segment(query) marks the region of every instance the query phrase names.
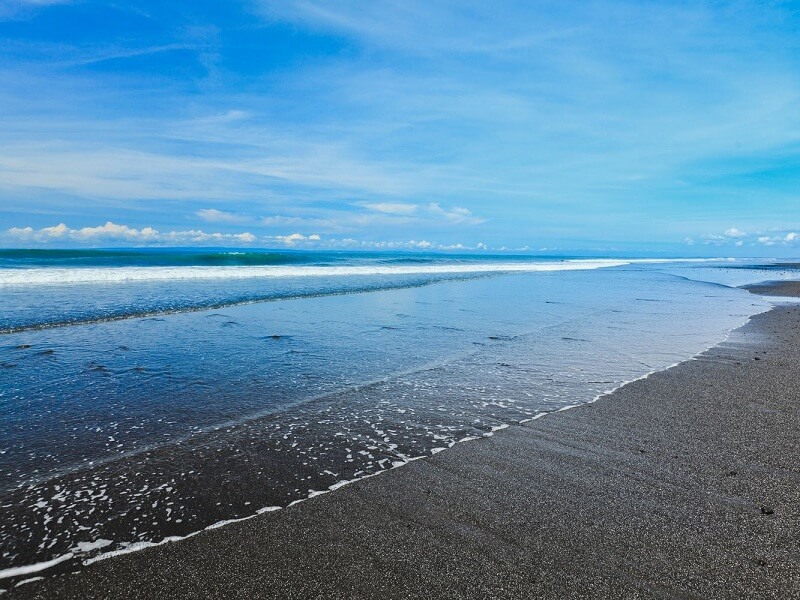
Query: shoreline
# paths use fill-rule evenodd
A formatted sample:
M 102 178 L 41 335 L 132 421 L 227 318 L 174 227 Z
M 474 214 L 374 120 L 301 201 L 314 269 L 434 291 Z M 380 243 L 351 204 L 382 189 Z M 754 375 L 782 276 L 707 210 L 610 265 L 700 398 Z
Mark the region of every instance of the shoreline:
M 43 418 L 44 429 L 60 435 L 28 436 L 32 442 L 65 450 L 52 456 L 65 465 L 72 455 L 92 463 L 69 473 L 8 494 L 2 536 L 7 541 L 5 567 L 30 567 L 73 552 L 75 559 L 46 573 L 66 572 L 98 554 L 186 536 L 216 524 L 253 515 L 257 507 L 283 506 L 347 480 L 352 481 L 413 457 L 427 456 L 467 437 L 483 436 L 495 425 L 517 423 L 541 412 L 588 401 L 612 388 L 700 352 L 722 338 L 767 303 L 729 287 L 679 279 L 679 288 L 672 275 L 635 269 L 547 278 L 525 277 L 447 284 L 447 288 L 386 296 L 395 304 L 417 298 L 441 306 L 440 322 L 424 318 L 424 301 L 411 317 L 376 296 L 279 307 L 272 311 L 291 310 L 278 342 L 261 332 L 277 330 L 271 322 L 287 314 L 257 309 L 207 315 L 220 330 L 221 348 L 204 357 L 219 364 L 217 379 L 195 373 L 195 353 L 182 335 L 163 350 L 155 337 L 160 331 L 180 332 L 183 321 L 143 322 L 109 329 L 110 340 L 91 363 L 81 364 L 79 352 L 58 350 L 52 359 L 36 358 L 60 339 L 61 335 L 11 341 L 21 369 L 10 372 L 25 387 L 29 371 L 33 381 L 47 382 L 33 367 L 43 362 L 57 374 L 63 366 L 75 369 L 80 384 L 101 386 L 97 408 L 85 408 L 108 433 L 81 435 L 76 440 L 103 443 L 108 450 L 93 456 L 71 441 L 69 432 Z M 184 443 L 155 448 L 133 423 L 138 420 L 155 432 L 179 431 L 184 422 L 170 414 L 183 408 L 180 402 L 152 402 L 153 416 L 142 410 L 176 379 L 164 366 L 178 364 L 177 380 L 228 392 L 229 386 L 216 384 L 254 374 L 254 391 L 287 390 L 275 398 L 293 397 L 288 383 L 293 367 L 310 371 L 309 385 L 301 378 L 301 391 L 329 388 L 314 401 L 264 419 L 238 420 L 240 427 L 200 429 Z M 380 311 L 364 325 L 358 315 L 346 322 L 347 343 L 337 339 L 326 325 L 319 336 L 308 327 L 303 307 L 326 308 L 338 315 L 358 314 L 344 309 L 359 306 Z M 384 345 L 362 368 L 355 356 L 337 355 L 331 362 L 315 360 L 314 341 L 345 349 L 360 347 L 364 339 Z M 399 366 L 411 365 L 408 378 L 391 373 L 362 389 L 349 384 L 341 394 L 328 382 L 356 375 L 361 381 L 381 364 L 384 355 Z M 523 294 L 506 294 L 508 309 L 518 318 L 530 309 L 530 300 L 547 301 L 541 316 L 522 328 L 512 324 L 493 296 L 498 287 L 509 292 L 530 291 L 529 301 L 517 301 Z M 215 357 L 242 354 L 285 361 L 291 368 L 275 370 L 277 387 L 259 374 L 263 360 L 250 359 L 228 366 Z M 477 295 L 472 316 L 465 317 L 449 296 L 467 286 Z M 75 350 L 92 347 L 96 333 L 78 327 L 67 339 Z M 211 402 L 209 415 L 225 408 L 201 387 L 189 395 L 199 407 Z M 128 421 L 117 428 L 118 415 L 100 409 L 114 400 L 131 405 Z M 200 317 L 188 316 L 185 329 L 203 334 L 217 330 Z M 572 302 L 588 280 L 599 286 L 595 299 Z M 9 474 L 37 464 L 5 456 Z M 260 396 L 236 392 L 230 395 L 236 402 L 266 404 Z M 419 347 L 420 355 L 406 360 L 398 351 L 406 344 Z M 138 344 L 131 334 L 144 334 L 145 343 Z M 647 326 L 648 336 L 641 336 L 640 318 Z M 164 417 L 169 425 L 159 426 L 155 417 Z M 66 394 L 79 385 L 60 388 Z
M 458 444 L 445 453 L 441 453 L 422 461 L 416 461 L 406 469 L 392 469 L 393 473 L 380 478 L 361 479 L 350 483 L 334 495 L 322 494 L 312 502 L 305 502 L 271 514 L 198 535 L 176 544 L 168 544 L 106 561 L 100 561 L 84 569 L 77 575 L 52 577 L 11 590 L 9 597 L 60 597 L 78 593 L 91 594 L 89 590 L 124 598 L 127 589 L 138 597 L 150 597 L 155 591 L 147 587 L 152 581 L 163 580 L 165 572 L 174 572 L 167 578 L 174 594 L 209 593 L 209 597 L 216 597 L 211 590 L 224 583 L 225 587 L 243 585 L 256 597 L 270 597 L 294 590 L 299 596 L 339 592 L 358 597 L 376 593 L 391 596 L 405 590 L 409 591 L 412 581 L 398 579 L 397 585 L 360 588 L 352 581 L 338 586 L 329 584 L 336 578 L 310 576 L 315 570 L 320 573 L 320 564 L 341 561 L 341 557 L 323 540 L 307 544 L 300 540 L 287 548 L 285 540 L 275 540 L 281 534 L 291 536 L 293 530 L 308 535 L 310 523 L 329 533 L 336 533 L 336 540 L 348 539 L 347 552 L 364 545 L 363 539 L 349 539 L 342 530 L 344 525 L 368 532 L 368 537 L 395 537 L 404 526 L 420 528 L 426 540 L 432 535 L 454 536 L 453 525 L 445 527 L 428 518 L 428 524 L 418 522 L 418 513 L 402 507 L 403 504 L 420 504 L 419 480 L 427 472 L 447 466 L 459 471 L 469 470 L 472 465 L 494 460 L 495 469 L 503 471 L 506 465 L 498 461 L 497 450 L 511 443 L 526 447 L 546 432 L 551 432 L 551 444 L 562 445 L 570 441 L 579 446 L 585 443 L 585 435 L 570 440 L 569 428 L 575 426 L 574 422 L 585 420 L 586 412 L 614 411 L 610 405 L 618 404 L 618 398 L 630 396 L 631 389 L 652 388 L 655 380 L 657 389 L 662 379 L 674 379 L 676 372 L 697 369 L 696 365 L 706 364 L 709 355 L 721 352 L 753 352 L 741 338 L 754 337 L 755 330 L 769 328 L 769 321 L 788 317 L 796 309 L 792 307 L 777 307 L 754 317 L 744 326 L 731 334 L 728 341 L 712 348 L 696 358 L 630 383 L 603 397 L 605 402 L 579 405 L 572 410 L 549 413 L 551 418 L 533 420 L 523 425 L 511 425 L 502 436 L 487 437 L 473 444 Z M 532 502 L 542 503 L 543 499 L 538 496 L 531 497 L 513 481 L 501 476 L 492 480 L 488 489 L 482 489 L 478 495 L 468 493 L 474 478 L 449 483 L 449 491 L 441 494 L 439 500 L 457 508 L 460 504 L 477 522 L 485 518 L 485 511 L 471 511 L 484 500 L 479 496 L 503 491 L 523 496 L 521 505 Z M 244 555 L 236 554 L 230 558 L 233 569 L 239 572 L 238 578 L 208 567 L 218 562 L 213 556 L 217 545 L 237 547 L 237 539 L 251 550 Z M 354 517 L 346 510 L 348 503 L 364 501 L 363 495 L 374 496 L 373 501 L 395 516 L 389 523 L 374 524 L 375 511 L 368 511 L 360 517 Z M 282 565 L 282 577 L 271 576 L 274 584 L 282 586 L 271 590 L 263 589 L 259 592 L 246 586 L 252 583 L 255 575 L 264 576 L 263 567 L 271 565 Z M 373 548 L 358 556 L 350 556 L 351 561 L 340 566 L 346 570 L 356 566 L 369 572 L 363 562 L 380 562 L 381 548 Z M 476 557 L 475 544 L 462 546 L 462 550 L 453 554 L 453 548 L 440 549 L 430 559 L 439 560 L 456 557 L 466 552 L 468 556 Z M 261 556 L 253 547 L 260 547 L 258 540 L 265 540 L 270 548 L 283 547 L 286 555 L 295 557 L 288 564 L 274 553 Z M 547 466 L 547 452 L 538 452 L 527 461 L 542 467 Z M 606 455 L 601 464 L 604 468 L 613 468 L 618 457 Z M 304 552 L 301 557 L 297 555 L 298 546 L 302 546 L 309 554 L 320 555 L 322 560 L 309 560 Z M 557 495 L 558 486 L 539 485 L 542 493 Z M 442 573 L 428 572 L 428 578 L 434 574 L 439 586 L 443 585 Z M 555 461 L 544 470 L 549 477 L 557 476 L 551 470 L 559 461 Z M 575 591 L 582 586 L 561 586 L 560 592 Z M 493 555 L 491 548 L 482 548 L 476 555 Z M 396 498 L 398 505 L 386 505 L 386 499 Z M 258 567 L 252 564 L 253 552 L 258 556 Z M 577 513 L 591 511 L 591 506 L 585 505 Z M 500 527 L 501 537 L 513 534 Z M 453 591 L 445 586 L 440 591 L 445 595 Z M 250 564 L 251 569 L 242 569 L 238 563 Z M 510 575 L 518 579 L 521 573 L 512 570 Z M 428 486 L 437 487 L 436 480 L 428 480 Z M 678 373 L 677 380 L 686 379 L 688 375 Z M 186 568 L 195 574 L 194 578 L 186 576 Z M 757 358 L 752 364 L 762 368 L 761 362 Z M 647 450 L 639 448 L 642 457 L 647 455 Z M 616 488 L 616 493 L 626 493 L 624 488 Z M 575 543 L 575 539 L 562 539 L 563 542 Z M 452 503 L 453 497 L 460 498 L 461 502 Z M 332 517 L 332 513 L 342 518 L 344 522 Z M 791 587 L 790 591 L 797 592 L 800 587 Z M 569 502 L 570 497 L 564 497 L 561 502 Z M 195 575 L 201 570 L 205 575 L 201 577 Z M 638 405 L 639 412 L 648 408 Z M 131 581 L 139 579 L 137 585 L 133 586 Z M 674 380 L 668 387 L 676 388 Z M 419 553 L 407 552 L 406 557 Z M 380 569 L 371 575 L 381 575 Z M 538 546 L 545 540 L 537 539 Z M 527 544 L 517 549 L 528 549 Z M 429 566 L 427 571 L 437 571 Z M 594 432 L 602 437 L 602 432 Z M 762 343 L 769 345 L 769 340 Z
M 435 448 L 430 453 L 407 457 L 401 462 L 394 463 L 390 468 L 351 479 L 340 480 L 328 487 L 314 491 L 285 505 L 268 505 L 244 516 L 220 520 L 185 534 L 168 536 L 158 541 L 133 541 L 126 547 L 93 554 L 92 551 L 110 544 L 110 540 L 97 540 L 101 545 L 96 547 L 94 543 L 85 544 L 93 547 L 86 551 L 75 547 L 66 553 L 45 561 L 0 570 L 0 595 L 10 590 L 2 588 L 4 583 L 9 587 L 41 579 L 41 577 L 34 577 L 20 581 L 23 576 L 57 576 L 103 561 L 187 540 L 203 533 L 232 524 L 248 521 L 264 514 L 286 509 L 347 486 L 388 473 L 419 460 L 428 459 L 445 450 L 450 450 L 458 445 L 492 437 L 497 432 L 511 427 L 524 425 L 539 419 L 594 403 L 612 394 L 621 388 L 695 359 L 714 347 L 727 341 L 731 334 L 747 324 L 755 316 L 761 313 L 747 317 L 743 324 L 728 331 L 720 342 L 710 345 L 693 356 L 668 365 L 659 367 L 628 380 L 620 382 L 613 387 L 598 393 L 592 398 L 550 410 L 542 410 L 531 417 L 494 426 L 483 434 L 470 436 L 451 442 L 447 447 Z M 231 424 L 226 422 L 207 429 L 215 430 Z M 372 381 L 357 386 L 362 387 L 370 386 Z M 259 414 L 249 420 L 256 419 L 264 415 Z M 764 308 L 763 313 L 770 309 Z

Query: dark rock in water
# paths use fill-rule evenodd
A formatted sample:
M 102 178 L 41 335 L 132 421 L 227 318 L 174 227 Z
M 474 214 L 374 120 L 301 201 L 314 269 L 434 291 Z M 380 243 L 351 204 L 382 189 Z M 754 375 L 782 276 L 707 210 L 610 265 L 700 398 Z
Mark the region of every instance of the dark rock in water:
M 754 357 L 754 360 L 759 361 L 762 359 L 759 357 Z
M 774 514 L 774 510 L 772 507 L 766 506 L 761 506 L 761 514 L 767 515 L 771 515 Z
M 31 348 L 31 345 L 29 344 L 21 344 L 16 346 L 15 345 L 15 349 L 22 350 Z

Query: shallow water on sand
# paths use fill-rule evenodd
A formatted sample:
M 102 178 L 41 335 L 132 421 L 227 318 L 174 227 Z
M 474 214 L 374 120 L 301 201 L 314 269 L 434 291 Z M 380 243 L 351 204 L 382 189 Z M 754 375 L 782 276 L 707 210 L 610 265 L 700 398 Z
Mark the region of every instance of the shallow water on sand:
M 341 484 L 441 450 L 467 438 L 488 435 L 504 425 L 590 399 L 627 381 L 687 358 L 722 340 L 726 333 L 766 306 L 763 301 L 738 289 L 686 279 L 686 272 L 702 278 L 702 267 L 679 266 L 680 273 L 666 274 L 663 266 L 641 264 L 594 270 L 514 273 L 401 287 L 372 285 L 371 292 L 327 295 L 11 333 L 0 336 L 0 509 L 0 568 L 36 563 L 73 552 L 84 556 L 197 531 L 217 522 L 247 516 L 264 507 L 282 506 Z

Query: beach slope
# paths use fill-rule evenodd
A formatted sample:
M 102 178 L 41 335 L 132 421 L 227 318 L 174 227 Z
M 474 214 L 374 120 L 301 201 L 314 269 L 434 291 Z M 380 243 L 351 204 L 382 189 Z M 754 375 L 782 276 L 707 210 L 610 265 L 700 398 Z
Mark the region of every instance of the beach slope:
M 800 308 L 778 307 L 754 318 L 722 344 L 691 361 L 627 385 L 597 402 L 500 431 L 493 437 L 457 445 L 451 450 L 282 510 L 208 532 L 183 541 L 95 563 L 74 574 L 53 576 L 9 590 L 9 598 L 746 598 L 800 598 Z

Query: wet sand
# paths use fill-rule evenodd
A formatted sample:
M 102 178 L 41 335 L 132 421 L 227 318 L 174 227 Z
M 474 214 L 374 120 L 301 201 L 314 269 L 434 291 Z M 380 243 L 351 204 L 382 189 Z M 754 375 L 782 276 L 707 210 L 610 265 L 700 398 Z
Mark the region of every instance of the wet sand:
M 208 532 L 183 541 L 95 563 L 74 574 L 54 575 L 9 591 L 3 598 L 742 598 L 800 598 L 800 308 L 778 307 L 751 320 L 725 343 L 686 363 L 627 385 L 597 402 L 500 431 L 493 437 L 455 446 L 451 450 L 282 510 Z
M 800 281 L 773 281 L 744 286 L 753 293 L 771 296 L 782 297 L 796 297 L 800 296 Z

